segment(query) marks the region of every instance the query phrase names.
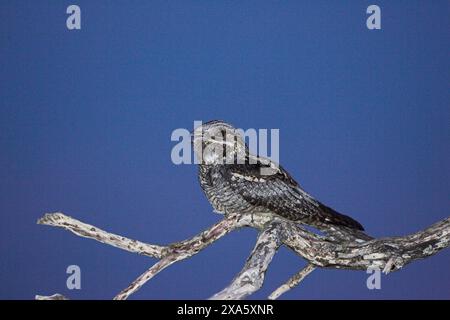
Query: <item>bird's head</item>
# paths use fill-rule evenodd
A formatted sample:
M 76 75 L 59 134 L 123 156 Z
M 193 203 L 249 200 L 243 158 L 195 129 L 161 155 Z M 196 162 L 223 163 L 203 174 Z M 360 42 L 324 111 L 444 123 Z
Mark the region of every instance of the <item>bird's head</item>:
M 195 154 L 199 163 L 204 164 L 218 164 L 235 163 L 236 158 L 242 157 L 245 158 L 246 153 L 248 150 L 241 133 L 240 130 L 235 128 L 231 125 L 223 121 L 217 120 L 212 120 L 197 127 L 192 134 L 192 140 Z

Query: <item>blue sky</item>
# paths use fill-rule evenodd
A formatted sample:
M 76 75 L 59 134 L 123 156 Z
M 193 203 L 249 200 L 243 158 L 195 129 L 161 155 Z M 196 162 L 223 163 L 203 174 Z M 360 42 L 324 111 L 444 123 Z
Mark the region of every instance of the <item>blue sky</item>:
M 359 220 L 370 234 L 378 237 L 408 234 L 449 216 L 450 159 L 449 22 L 450 3 L 441 1 L 76 1 L 82 12 L 82 30 L 70 31 L 65 28 L 67 1 L 2 1 L 0 5 L 0 222 L 0 298 L 32 299 L 35 294 L 63 293 L 71 298 L 110 299 L 156 261 L 71 235 L 64 231 L 34 224 L 46 212 L 61 211 L 102 228 L 140 240 L 163 244 L 187 238 L 219 220 L 200 190 L 194 165 L 175 166 L 170 159 L 172 129 L 192 127 L 194 120 L 222 119 L 242 128 L 280 128 L 280 162 L 308 192 L 326 204 Z M 450 251 L 445 251 L 382 278 L 382 290 L 368 290 L 364 271 L 317 270 L 284 299 L 315 299 L 450 298 Z M 243 230 L 227 236 L 193 258 L 169 267 L 133 296 L 137 299 L 206 298 L 225 286 L 241 268 L 254 243 L 257 231 Z M 265 287 L 252 298 L 263 298 L 305 264 L 303 260 L 286 249 L 280 250 L 267 273 Z M 369 31 L 366 27 L 366 7 L 375 3 L 382 9 L 382 30 Z M 82 290 L 66 290 L 66 268 L 75 263 L 82 269 Z

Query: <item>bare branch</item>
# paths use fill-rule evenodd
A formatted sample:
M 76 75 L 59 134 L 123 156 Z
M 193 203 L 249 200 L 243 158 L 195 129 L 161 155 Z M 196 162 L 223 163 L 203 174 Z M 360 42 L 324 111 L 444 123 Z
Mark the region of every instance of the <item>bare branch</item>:
M 138 290 L 148 281 L 161 271 L 175 262 L 182 259 L 176 260 L 177 256 L 175 255 L 165 257 L 159 261 L 150 268 L 134 281 L 126 288 L 119 293 L 119 294 L 114 297 L 114 300 L 126 300 L 130 295 L 134 293 Z
M 172 264 L 190 257 L 195 254 L 234 229 L 239 228 L 249 223 L 249 217 L 244 218 L 238 215 L 230 215 L 198 235 L 190 239 L 173 244 L 167 247 L 163 248 L 162 252 L 163 258 L 157 263 L 150 268 L 139 277 L 129 286 L 117 295 L 114 299 L 117 300 L 124 300 L 139 289 L 143 285 L 161 271 Z
M 38 224 L 59 227 L 66 229 L 79 236 L 96 240 L 97 241 L 131 252 L 152 257 L 161 258 L 163 247 L 156 245 L 152 245 L 107 232 L 103 230 L 75 219 L 62 213 L 48 213 L 37 221 Z
M 69 300 L 66 297 L 62 295 L 57 293 L 58 294 L 56 294 L 49 296 L 36 295 L 35 298 L 35 300 Z
M 249 216 L 241 216 L 233 213 L 206 230 L 191 238 L 186 240 L 174 243 L 168 246 L 162 246 L 144 243 L 111 233 L 98 228 L 75 219 L 62 213 L 53 213 L 51 214 L 45 214 L 43 218 L 39 219 L 37 223 L 39 224 L 60 227 L 70 231 L 79 236 L 96 240 L 102 243 L 110 245 L 127 251 L 162 259 L 140 276 L 129 286 L 118 294 L 114 299 L 119 300 L 127 299 L 132 294 L 138 290 L 144 284 L 158 273 L 175 262 L 183 260 L 194 255 L 228 233 L 238 228 L 249 225 L 253 219 Z M 270 216 L 263 216 L 259 219 L 259 223 L 265 223 L 270 220 Z M 46 296 L 38 296 L 43 298 Z
M 281 244 L 280 239 L 281 232 L 279 223 L 271 223 L 264 230 L 260 232 L 257 242 L 251 254 L 247 260 L 243 268 L 237 276 L 233 280 L 231 284 L 218 293 L 211 297 L 212 300 L 235 300 L 242 299 L 260 289 L 264 281 L 264 275 L 273 257 Z
M 407 264 L 415 260 L 425 258 L 432 255 L 449 246 L 450 242 L 450 218 L 447 218 L 422 231 L 403 237 L 395 237 L 367 240 L 369 241 L 357 241 L 343 242 L 333 241 L 325 237 L 314 234 L 295 224 L 283 221 L 284 238 L 283 243 L 317 267 L 345 269 L 364 270 L 370 267 L 378 267 L 383 270 L 389 262 L 389 269 L 384 272 L 390 272 L 398 270 Z
M 293 288 L 299 284 L 303 279 L 313 271 L 317 268 L 313 264 L 309 264 L 293 276 L 284 284 L 276 289 L 274 292 L 272 292 L 268 298 L 271 300 L 275 300 L 276 299 L 289 290 Z
M 365 270 L 370 267 L 378 267 L 386 273 L 398 270 L 410 262 L 430 256 L 450 245 L 450 218 L 445 219 L 424 230 L 407 236 L 375 239 L 361 232 L 339 227 L 325 226 L 321 229 L 327 236 L 323 236 L 307 230 L 297 223 L 267 213 L 238 215 L 232 213 L 206 230 L 189 239 L 166 246 L 149 244 L 110 233 L 60 213 L 47 214 L 37 222 L 40 224 L 61 227 L 77 235 L 95 240 L 127 251 L 161 259 L 133 282 L 130 286 L 117 295 L 114 299 L 126 299 L 159 272 L 174 263 L 192 256 L 233 230 L 247 226 L 261 230 L 256 244 L 244 267 L 228 287 L 215 295 L 210 299 L 241 299 L 258 290 L 263 284 L 265 271 L 281 244 L 285 245 L 309 262 L 308 266 L 295 275 L 284 285 L 273 292 L 269 298 L 276 298 L 286 291 L 292 288 L 317 267 Z M 51 296 L 36 296 L 36 299 L 58 300 L 64 298 L 61 294 Z

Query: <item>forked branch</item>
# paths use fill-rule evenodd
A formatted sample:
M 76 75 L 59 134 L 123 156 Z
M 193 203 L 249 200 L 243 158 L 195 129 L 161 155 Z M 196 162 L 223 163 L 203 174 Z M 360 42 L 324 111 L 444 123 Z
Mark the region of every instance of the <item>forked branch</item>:
M 229 215 L 206 230 L 189 239 L 165 246 L 144 243 L 108 232 L 70 217 L 62 213 L 45 214 L 37 223 L 40 224 L 64 228 L 82 237 L 89 238 L 131 252 L 159 259 L 160 260 L 140 276 L 114 298 L 119 300 L 126 299 L 149 280 L 173 263 L 189 258 L 230 232 L 243 227 L 252 227 L 260 230 L 257 242 L 245 265 L 229 286 L 211 297 L 211 299 L 242 299 L 261 288 L 267 268 L 281 244 L 286 246 L 308 261 L 307 267 L 300 271 L 270 295 L 269 299 L 275 299 L 285 292 L 294 287 L 316 268 L 336 268 L 362 270 L 377 267 L 387 273 L 398 270 L 412 261 L 428 257 L 449 246 L 450 242 L 450 218 L 445 219 L 419 232 L 402 237 L 374 239 L 360 232 L 334 227 L 323 230 L 327 235 L 323 236 L 307 230 L 297 223 L 267 214 L 241 215 L 235 214 Z M 63 296 L 57 294 L 52 296 L 36 296 L 36 299 L 63 299 Z

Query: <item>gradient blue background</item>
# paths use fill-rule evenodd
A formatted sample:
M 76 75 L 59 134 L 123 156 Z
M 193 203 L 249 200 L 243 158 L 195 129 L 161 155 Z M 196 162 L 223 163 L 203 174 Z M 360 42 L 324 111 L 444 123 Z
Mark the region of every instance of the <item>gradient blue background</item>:
M 192 128 L 194 120 L 224 119 L 242 128 L 280 128 L 282 165 L 315 197 L 362 222 L 369 233 L 377 237 L 409 234 L 448 216 L 450 181 L 449 1 L 75 1 L 82 9 L 82 31 L 66 30 L 66 8 L 72 1 L 1 1 L 0 12 L 0 298 L 33 298 L 35 294 L 61 293 L 73 298 L 109 299 L 156 261 L 71 235 L 65 231 L 34 224 L 46 212 L 61 211 L 102 228 L 148 242 L 164 244 L 189 237 L 219 220 L 198 186 L 195 166 L 172 164 L 170 134 L 174 128 Z M 365 272 L 320 269 L 283 297 L 291 299 L 398 298 L 450 298 L 450 251 L 445 251 L 382 278 L 382 290 L 367 290 Z M 233 233 L 194 257 L 170 267 L 134 295 L 134 299 L 206 298 L 225 286 L 240 269 L 254 244 L 256 231 L 248 229 Z M 305 264 L 300 258 L 283 248 L 271 264 L 263 289 L 251 298 L 263 298 Z M 382 31 L 369 31 L 365 24 L 367 6 L 375 2 L 382 8 Z M 82 268 L 82 290 L 66 290 L 66 266 L 76 264 Z

